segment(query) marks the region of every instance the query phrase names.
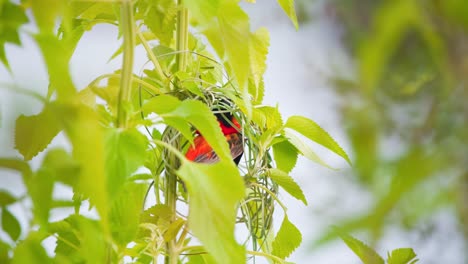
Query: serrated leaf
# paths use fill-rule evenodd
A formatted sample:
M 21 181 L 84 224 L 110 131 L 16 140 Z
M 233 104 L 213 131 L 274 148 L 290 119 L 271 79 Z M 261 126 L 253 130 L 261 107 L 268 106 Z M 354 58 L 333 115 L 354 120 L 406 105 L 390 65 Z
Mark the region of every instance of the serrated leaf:
M 302 190 L 298 184 L 294 181 L 294 179 L 285 172 L 278 169 L 269 169 L 268 172 L 268 176 L 281 187 L 292 196 L 297 199 L 301 201 L 306 205 L 307 205 L 307 201 Z
M 359 240 L 353 237 L 338 230 L 338 234 L 347 245 L 361 260 L 365 264 L 384 264 L 384 261 L 381 256 L 377 254 L 374 250 Z
M 161 0 L 163 1 L 158 1 L 148 2 L 150 3 L 145 13 L 144 20 L 145 24 L 159 39 L 161 44 L 168 46 L 170 45 L 173 37 L 173 33 L 175 29 L 175 25 L 177 12 L 177 7 L 174 1 L 170 0 Z
M 283 221 L 279 230 L 272 244 L 273 249 L 272 254 L 281 258 L 286 258 L 301 244 L 302 240 L 302 235 L 298 229 L 291 223 L 285 214 Z
M 286 121 L 285 127 L 292 129 L 300 133 L 311 140 L 327 148 L 343 158 L 350 164 L 352 163 L 346 153 L 330 135 L 315 122 L 307 118 L 300 116 L 292 116 Z
M 297 160 L 298 156 L 298 152 L 296 148 L 290 142 L 285 140 L 272 145 L 274 159 L 277 167 L 281 170 L 287 173 L 288 173 L 295 167 Z
M 399 248 L 392 251 L 391 254 L 389 252 L 387 263 L 390 264 L 406 264 L 411 263 L 409 264 L 415 263 L 417 262 L 416 255 L 413 249 L 411 248 Z
M 36 238 L 34 233 L 30 233 L 29 237 L 19 243 L 16 247 L 13 254 L 12 264 L 22 264 L 26 263 L 31 264 L 36 264 L 51 263 L 51 259 L 48 256 L 45 250 L 42 246 L 40 240 Z
M 139 215 L 143 206 L 143 201 L 147 188 L 147 184 L 139 184 L 131 182 L 128 182 L 123 188 L 119 195 L 115 200 L 111 209 L 110 217 L 112 234 L 115 242 L 119 243 L 120 246 L 126 246 L 129 242 L 133 240 L 137 233 L 138 229 L 139 219 L 138 215 Z
M 147 102 L 143 105 L 142 110 L 145 114 L 154 113 L 155 113 L 159 115 L 164 114 L 170 112 L 174 110 L 181 104 L 180 100 L 173 96 L 167 95 L 159 95 L 152 98 Z
M 250 57 L 249 53 L 250 39 L 250 25 L 248 16 L 240 7 L 237 2 L 223 1 L 218 10 L 218 18 L 220 31 L 229 64 L 236 79 L 247 111 L 246 112 L 247 116 L 251 116 L 252 107 L 250 97 L 248 91 L 248 76 L 251 70 L 250 67 Z
M 98 212 L 104 228 L 108 230 L 108 214 L 109 208 L 106 178 L 104 146 L 104 133 L 97 114 L 91 109 L 84 106 L 66 105 L 62 105 L 56 109 L 61 112 L 62 121 L 65 125 L 65 130 L 71 142 L 73 149 L 72 155 L 74 159 L 80 166 L 80 172 L 74 192 L 89 198 L 92 205 L 95 205 Z
M 298 29 L 298 23 L 295 8 L 294 4 L 294 0 L 277 0 L 279 4 L 282 8 L 283 10 L 290 19 L 291 21 L 294 25 L 297 31 Z
M 307 145 L 299 138 L 290 131 L 289 130 L 285 130 L 284 132 L 285 136 L 288 140 L 302 155 L 310 160 L 315 162 L 325 167 L 333 169 L 333 168 L 328 165 Z
M 10 237 L 13 241 L 19 240 L 18 239 L 21 233 L 21 227 L 17 219 L 6 207 L 2 207 L 2 228 Z
M 230 263 L 234 264 L 246 262 L 245 249 L 236 242 L 234 234 L 234 230 L 236 218 L 236 206 L 244 196 L 244 184 L 235 165 L 231 162 L 226 162 L 222 160 L 218 163 L 209 165 L 195 163 L 185 160 L 177 173 L 185 183 L 190 197 L 189 204 L 190 208 L 189 217 L 189 226 L 192 230 L 194 235 L 200 240 L 218 263 Z
M 6 206 L 16 202 L 17 199 L 8 192 L 9 191 L 4 190 L 0 190 L 0 206 Z
M 123 186 L 125 182 L 139 167 L 143 165 L 146 157 L 147 138 L 140 133 L 135 129 L 123 130 L 111 129 L 107 131 L 105 140 L 107 185 L 107 189 L 111 198 L 119 192 Z
M 15 147 L 23 156 L 25 160 L 30 160 L 40 152 L 43 151 L 60 130 L 61 125 L 58 121 L 56 116 L 53 111 L 49 106 L 45 106 L 41 113 L 31 116 L 20 115 L 16 121 L 15 136 Z
M 270 38 L 269 33 L 267 29 L 261 26 L 255 33 L 250 33 L 251 39 L 249 44 L 250 60 L 251 70 L 254 81 L 255 87 L 259 88 L 260 86 L 263 75 L 266 69 L 266 61 L 267 57 Z M 256 91 L 256 93 L 252 95 L 254 100 L 258 100 L 259 96 L 261 92 Z

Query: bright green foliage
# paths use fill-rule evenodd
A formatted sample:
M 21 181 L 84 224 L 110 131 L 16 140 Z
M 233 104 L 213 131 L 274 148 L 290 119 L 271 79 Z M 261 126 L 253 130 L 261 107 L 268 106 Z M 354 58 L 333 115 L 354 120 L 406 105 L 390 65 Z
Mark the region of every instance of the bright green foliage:
M 0 206 L 6 206 L 15 202 L 16 200 L 16 198 L 12 196 L 9 192 L 2 190 L 0 190 Z
M 110 129 L 110 130 L 106 132 L 104 148 L 105 149 L 106 169 L 107 189 L 110 199 L 121 190 L 125 182 L 135 170 L 142 165 L 145 159 L 147 140 L 144 136 L 135 129 L 125 130 Z
M 2 215 L 1 220 L 2 228 L 10 237 L 13 241 L 19 240 L 18 239 L 21 233 L 21 227 L 18 221 L 14 215 L 5 207 L 2 207 L 1 213 Z
M 18 264 L 29 263 L 33 264 L 50 263 L 50 259 L 47 255 L 45 250 L 40 243 L 41 241 L 39 233 L 31 232 L 27 238 L 19 243 L 16 247 L 14 251 L 13 258 L 11 264 Z
M 416 255 L 413 250 L 414 249 L 408 248 L 400 248 L 393 250 L 390 255 L 390 253 L 388 253 L 388 257 L 387 262 L 389 264 L 413 264 L 417 262 Z
M 189 203 L 190 208 L 189 221 L 189 225 L 195 234 L 201 241 L 207 249 L 219 263 L 245 263 L 245 249 L 236 242 L 234 235 L 234 230 L 236 211 L 236 206 L 240 200 L 244 197 L 244 185 L 242 180 L 239 176 L 239 172 L 233 164 L 225 162 L 221 162 L 211 165 L 200 164 L 189 162 L 184 162 L 177 173 L 186 183 L 188 191 L 191 195 Z
M 283 222 L 275 238 L 273 227 L 273 214 L 278 203 L 286 210 L 280 199 L 279 190 L 284 191 L 307 205 L 305 194 L 290 174 L 300 153 L 312 160 L 325 164 L 305 143 L 290 131 L 295 131 L 335 152 L 349 162 L 347 155 L 331 137 L 310 119 L 294 116 L 284 124 L 278 107 L 262 106 L 265 89 L 263 79 L 270 40 L 268 31 L 263 27 L 251 33 L 249 18 L 236 0 L 189 0 L 178 2 L 170 0 L 156 1 L 142 0 L 121 2 L 32 0 L 24 2 L 24 7 L 30 7 L 39 31 L 32 33 L 44 60 L 51 81 L 43 110 L 37 115 L 19 117 L 16 122 L 15 147 L 25 159 L 0 158 L 0 167 L 21 172 L 27 191 L 26 197 L 32 200 L 32 216 L 24 230 L 39 230 L 22 235 L 27 238 L 17 244 L 0 242 L 0 263 L 13 253 L 13 263 L 47 263 L 51 261 L 41 244 L 44 239 L 54 236 L 58 239 L 52 258 L 55 263 L 120 263 L 130 257 L 134 263 L 149 263 L 163 255 L 168 263 L 245 263 L 248 255 L 262 250 L 261 255 L 276 261 L 289 257 L 302 241 L 302 235 L 285 214 Z M 123 43 L 110 59 L 122 54 L 123 60 L 121 69 L 99 76 L 82 90 L 76 90 L 70 75 L 69 62 L 83 34 L 101 22 L 116 26 Z M 214 112 L 233 115 L 242 126 L 238 135 L 244 151 L 239 170 L 233 162 L 230 147 Z M 23 198 L 1 191 L 2 227 L 14 242 L 19 239 L 22 231 L 15 216 L 7 209 L 10 204 L 23 203 Z M 195 163 L 186 159 L 184 152 L 204 138 L 219 160 L 209 164 Z M 135 46 L 143 48 L 150 63 L 138 72 L 133 66 Z M 59 207 L 74 207 L 74 213 L 56 222 L 50 222 L 51 210 Z M 73 198 L 54 199 L 52 195 L 58 182 L 72 188 Z M 61 148 L 47 149 L 48 144 L 62 131 L 70 145 L 70 151 Z M 296 27 L 297 21 L 293 1 L 278 1 Z M 27 162 L 44 150 L 44 158 L 38 169 L 32 170 Z M 244 224 L 249 232 L 247 239 L 235 239 L 237 224 Z M 10 33 L 16 36 L 24 17 L 18 16 Z M 156 203 L 145 210 L 145 202 L 149 196 L 155 196 Z M 94 209 L 98 215 L 93 219 L 84 216 L 84 211 Z M 24 15 L 19 7 L 8 3 L 3 5 L 14 9 Z M 181 213 L 180 204 L 188 207 L 188 215 Z M 3 52 L 4 36 L 0 34 L 0 47 Z M 0 24 L 6 20 L 0 8 Z M 0 59 L 6 61 L 0 52 Z
M 5 44 L 8 43 L 19 45 L 21 44 L 18 32 L 18 28 L 23 24 L 28 22 L 28 19 L 24 11 L 20 6 L 10 2 L 9 0 L 4 0 L 0 2 L 0 60 L 8 69 L 9 65 L 5 52 Z
M 297 160 L 298 156 L 298 152 L 296 148 L 289 141 L 285 140 L 284 140 L 277 143 L 272 146 L 274 158 L 277 167 L 281 170 L 287 173 L 288 173 L 295 167 Z
M 286 214 L 278 232 L 272 244 L 273 247 L 272 254 L 281 258 L 286 258 L 301 244 L 302 240 L 302 236 L 299 230 L 291 223 Z
M 381 256 L 378 255 L 373 249 L 369 247 L 359 240 L 358 240 L 351 236 L 341 232 L 338 234 L 347 245 L 361 260 L 364 264 L 384 264 L 384 261 Z
M 302 190 L 298 184 L 294 181 L 294 179 L 285 172 L 278 169 L 270 169 L 268 175 L 270 178 L 286 191 L 292 196 L 301 201 L 306 205 L 307 205 L 307 201 Z
M 60 125 L 51 107 L 45 107 L 39 115 L 27 116 L 22 115 L 16 120 L 15 139 L 15 147 L 23 156 L 25 160 L 30 160 L 40 152 L 43 151 L 60 130 Z
M 277 0 L 280 5 L 284 11 L 288 16 L 294 25 L 297 31 L 298 27 L 298 23 L 295 8 L 294 4 L 294 0 Z
M 325 147 L 334 152 L 343 158 L 349 163 L 351 162 L 345 152 L 328 133 L 324 130 L 317 124 L 313 121 L 304 117 L 298 116 L 292 116 L 286 121 L 285 127 L 290 128 L 300 133 L 311 140 Z

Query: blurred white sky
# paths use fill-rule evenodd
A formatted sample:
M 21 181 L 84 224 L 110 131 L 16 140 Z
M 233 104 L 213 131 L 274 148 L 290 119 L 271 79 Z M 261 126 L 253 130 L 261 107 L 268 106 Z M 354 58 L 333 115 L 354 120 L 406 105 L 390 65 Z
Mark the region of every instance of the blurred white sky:
M 332 20 L 323 15 L 319 4 L 308 5 L 313 15 L 312 21 L 305 25 L 301 25 L 297 32 L 275 1 L 258 1 L 256 5 L 242 4 L 251 16 L 251 25 L 253 30 L 265 25 L 269 30 L 271 37 L 265 81 L 266 90 L 265 104 L 274 105 L 278 103 L 284 118 L 296 114 L 303 115 L 314 120 L 330 133 L 342 146 L 346 151 L 350 150 L 337 110 L 338 99 L 327 81 L 327 77 L 334 73 L 340 73 L 348 76 L 353 74 L 353 65 L 339 41 L 339 29 Z M 308 207 L 284 194 L 290 220 L 299 227 L 303 234 L 303 244 L 289 259 L 295 263 L 346 264 L 360 263 L 358 259 L 340 240 L 314 251 L 310 251 L 310 242 L 331 225 L 336 224 L 335 220 L 344 215 L 350 216 L 363 211 L 370 205 L 369 195 L 353 183 L 351 176 L 342 171 L 332 171 L 301 158 L 292 174 L 303 188 L 309 203 Z M 443 263 L 462 264 L 463 244 L 460 236 L 456 234 L 455 221 L 448 213 L 443 212 L 436 217 L 440 223 L 440 237 L 434 237 L 425 242 L 413 234 L 408 234 L 397 228 L 389 228 L 389 235 L 385 237 L 378 252 L 385 256 L 387 250 L 399 247 L 414 247 L 422 263 Z M 110 56 L 120 45 L 115 27 L 102 25 L 86 33 L 71 61 L 71 68 L 73 80 L 77 87 L 82 88 L 99 75 L 120 68 L 120 57 L 108 63 Z M 37 47 L 28 35 L 22 35 L 23 47 L 7 46 L 7 55 L 11 65 L 13 77 L 0 65 L 0 83 L 14 83 L 23 88 L 33 90 L 45 96 L 47 89 L 47 75 Z M 20 155 L 13 149 L 13 133 L 15 120 L 19 114 L 34 114 L 41 110 L 41 104 L 34 99 L 0 89 L 0 156 L 16 156 Z M 22 193 L 24 189 L 18 177 L 10 177 L 6 180 L 7 172 L 0 171 L 0 188 L 7 188 L 18 194 Z M 311 145 L 322 158 L 336 168 L 347 168 L 347 164 L 335 155 L 317 145 Z M 142 49 L 138 49 L 136 56 L 136 73 L 146 61 L 146 57 Z M 53 145 L 66 145 L 66 140 L 60 136 L 53 141 Z M 38 155 L 33 161 L 36 167 L 42 159 L 42 155 Z M 22 213 L 22 207 L 11 208 L 17 215 Z M 64 212 L 53 215 L 56 220 L 64 216 Z M 59 196 L 70 195 L 69 193 L 55 193 Z M 274 224 L 279 227 L 281 217 Z M 438 250 L 442 242 L 445 250 Z M 25 215 L 21 215 L 24 224 Z

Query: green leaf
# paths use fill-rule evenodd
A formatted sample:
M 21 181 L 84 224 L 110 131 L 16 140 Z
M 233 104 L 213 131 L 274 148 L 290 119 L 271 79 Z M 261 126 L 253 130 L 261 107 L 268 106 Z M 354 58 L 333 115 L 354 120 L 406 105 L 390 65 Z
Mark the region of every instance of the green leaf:
M 180 100 L 173 96 L 167 95 L 159 95 L 152 98 L 147 102 L 143 105 L 142 110 L 145 114 L 154 113 L 160 115 L 173 111 L 181 104 Z
M 33 14 L 36 22 L 41 32 L 48 33 L 52 33 L 54 29 L 55 23 L 57 18 L 63 11 L 64 6 L 65 2 L 61 0 L 31 0 Z
M 6 206 L 16 202 L 17 199 L 8 192 L 4 190 L 0 190 L 0 206 Z
M 275 182 L 292 196 L 297 199 L 301 201 L 306 205 L 307 205 L 307 201 L 302 190 L 298 184 L 294 181 L 294 179 L 285 172 L 278 169 L 269 169 L 268 172 L 268 176 Z
M 390 264 L 408 264 L 406 263 L 412 264 L 417 262 L 416 255 L 412 248 L 400 248 L 392 251 L 391 254 L 389 252 L 387 263 Z
M 0 168 L 5 168 L 15 170 L 22 173 L 24 178 L 30 177 L 32 175 L 32 171 L 28 163 L 22 160 L 17 159 L 13 158 L 0 158 Z
M 228 62 L 237 81 L 247 112 L 247 116 L 251 116 L 251 101 L 248 92 L 248 77 L 251 70 L 250 67 L 250 56 L 249 52 L 250 42 L 250 30 L 249 17 L 236 2 L 228 1 L 223 1 L 218 10 L 219 29 L 226 53 Z
M 277 0 L 283 10 L 290 19 L 294 25 L 296 29 L 297 31 L 298 29 L 298 23 L 295 8 L 294 4 L 294 0 Z
M 108 230 L 108 214 L 109 208 L 105 166 L 104 137 L 104 132 L 99 120 L 98 115 L 91 109 L 85 106 L 67 105 L 62 105 L 56 109 L 61 113 L 62 121 L 65 125 L 65 130 L 73 148 L 72 154 L 74 159 L 80 165 L 80 172 L 76 186 L 74 189 L 75 194 L 80 194 L 90 198 L 90 204 L 95 205 L 105 229 Z
M 44 158 L 41 170 L 45 171 L 55 179 L 72 187 L 75 186 L 79 176 L 80 171 L 80 167 L 78 162 L 73 159 L 70 154 L 63 149 L 56 148 L 49 150 Z
M 244 196 L 244 184 L 235 165 L 231 162 L 228 163 L 222 160 L 218 163 L 209 165 L 194 163 L 185 160 L 177 173 L 185 183 L 190 196 L 189 205 L 190 209 L 189 216 L 189 226 L 192 230 L 194 235 L 198 238 L 212 255 L 218 263 L 246 263 L 245 249 L 236 242 L 234 234 L 236 215 L 237 212 L 236 207 Z
M 111 198 L 119 192 L 123 186 L 125 182 L 139 167 L 143 165 L 146 157 L 146 148 L 148 143 L 146 137 L 144 136 L 135 129 L 123 130 L 111 129 L 107 131 L 105 140 L 106 160 L 107 189 Z
M 31 264 L 36 264 L 51 263 L 51 260 L 48 256 L 45 250 L 41 244 L 41 240 L 37 238 L 35 233 L 30 233 L 30 235 L 24 240 L 19 243 L 14 250 L 12 264 L 22 264 L 26 263 Z
M 263 27 L 251 34 L 251 39 L 249 44 L 250 60 L 251 70 L 256 90 L 252 95 L 255 101 L 261 104 L 261 95 L 263 94 L 261 90 L 262 86 L 261 82 L 266 69 L 266 61 L 267 57 L 270 38 L 268 30 Z
M 168 46 L 170 45 L 173 38 L 173 33 L 175 29 L 177 12 L 177 7 L 174 0 L 162 0 L 160 1 L 146 1 L 150 3 L 147 7 L 145 2 L 140 8 L 144 10 L 144 22 L 147 27 L 157 36 L 161 44 Z
M 20 115 L 16 121 L 15 136 L 15 148 L 24 156 L 25 160 L 30 160 L 40 152 L 44 150 L 51 141 L 58 133 L 61 127 L 51 107 L 45 106 L 41 113 L 31 116 Z
M 0 240 L 0 263 L 8 264 L 11 263 L 11 260 L 9 256 L 9 252 L 11 248 L 10 245 L 9 245 L 3 241 Z
M 329 168 L 334 169 L 331 167 L 322 160 L 313 150 L 300 139 L 290 131 L 289 130 L 285 130 L 284 132 L 285 136 L 292 145 L 305 157 L 312 161 L 316 162 L 321 165 L 326 167 Z
M 285 140 L 275 144 L 272 146 L 274 158 L 277 167 L 281 170 L 287 173 L 289 173 L 295 166 L 297 161 L 298 155 L 298 151 L 290 142 Z
M 52 203 L 52 195 L 54 183 L 53 175 L 49 174 L 47 170 L 39 170 L 37 173 L 25 181 L 26 187 L 27 185 L 28 192 L 31 197 L 33 205 L 33 211 L 35 220 L 42 226 L 46 226 L 48 223 L 49 214 Z
M 18 221 L 14 215 L 5 207 L 2 207 L 2 228 L 10 237 L 13 241 L 17 241 L 21 233 L 21 227 Z
M 286 121 L 285 127 L 290 128 L 300 133 L 311 140 L 327 148 L 340 156 L 346 160 L 350 164 L 352 163 L 346 153 L 326 131 L 321 128 L 318 124 L 311 120 L 301 116 L 292 116 Z
M 67 99 L 72 95 L 76 93 L 76 90 L 73 84 L 69 70 L 69 61 L 71 53 L 70 50 L 74 50 L 75 44 L 61 41 L 53 33 L 45 34 L 43 33 L 35 35 L 36 42 L 41 50 L 42 55 L 47 67 L 50 80 L 50 84 L 48 93 L 49 97 L 56 89 L 58 99 Z M 42 3 L 39 5 L 44 5 L 45 8 L 47 3 Z M 41 2 L 44 0 L 35 0 L 35 2 Z M 58 1 L 56 0 L 45 0 L 48 1 Z M 57 0 L 61 2 L 63 0 Z
M 176 238 L 177 235 L 180 230 L 184 225 L 186 222 L 185 220 L 181 218 L 177 218 L 174 222 L 171 223 L 166 231 L 163 236 L 165 242 L 168 242 Z
M 9 1 L 2 1 L 0 4 L 0 23 L 1 27 L 0 36 L 0 60 L 9 70 L 9 64 L 7 60 L 4 48 L 6 43 L 10 43 L 19 45 L 21 44 L 18 31 L 19 27 L 23 24 L 27 23 L 28 19 L 23 8 L 19 5 L 14 4 Z
M 376 253 L 373 249 L 369 247 L 359 240 L 339 230 L 337 230 L 338 234 L 347 245 L 361 260 L 365 264 L 384 264 L 384 261 L 381 256 Z
M 147 184 L 139 184 L 131 182 L 128 182 L 123 188 L 119 195 L 115 200 L 112 207 L 110 215 L 111 224 L 111 228 L 114 239 L 120 246 L 124 247 L 135 238 L 138 230 L 139 219 L 138 215 L 139 215 L 143 206 L 143 201 L 147 188 Z
M 283 221 L 279 230 L 272 244 L 273 249 L 272 254 L 281 258 L 286 258 L 301 244 L 302 240 L 302 235 L 298 229 L 291 223 L 285 214 Z

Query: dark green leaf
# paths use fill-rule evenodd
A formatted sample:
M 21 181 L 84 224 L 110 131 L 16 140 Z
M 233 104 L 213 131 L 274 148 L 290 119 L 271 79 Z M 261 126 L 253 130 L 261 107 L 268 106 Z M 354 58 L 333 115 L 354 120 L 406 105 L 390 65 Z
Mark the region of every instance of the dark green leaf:
M 0 206 L 5 206 L 16 202 L 17 199 L 8 192 L 4 190 L 0 190 Z
M 272 244 L 273 249 L 272 254 L 281 258 L 286 258 L 301 244 L 302 240 L 302 235 L 298 229 L 291 223 L 286 215 L 285 216 L 281 226 Z
M 19 240 L 18 239 L 21 233 L 21 227 L 18 221 L 15 216 L 11 214 L 11 213 L 6 207 L 2 207 L 2 228 L 10 237 L 13 241 Z
M 318 124 L 311 120 L 301 116 L 292 116 L 286 121 L 285 127 L 290 128 L 300 133 L 311 140 L 327 148 L 340 156 L 346 160 L 350 164 L 352 163 L 346 153 L 326 131 L 321 128 Z
M 306 205 L 307 205 L 307 201 L 302 190 L 298 184 L 294 181 L 294 179 L 285 172 L 277 169 L 271 169 L 267 172 L 269 172 L 268 176 L 274 181 L 281 187 L 291 195 L 297 199 L 301 201 Z
M 30 160 L 40 152 L 44 150 L 51 141 L 58 133 L 61 127 L 54 112 L 49 106 L 45 106 L 41 113 L 31 116 L 20 115 L 16 121 L 15 138 L 15 148 L 23 155 L 26 160 Z
M 184 161 L 177 173 L 184 181 L 187 187 L 190 197 L 189 204 L 190 208 L 189 217 L 189 226 L 192 230 L 194 235 L 200 240 L 218 263 L 245 263 L 246 259 L 245 253 L 245 249 L 236 242 L 234 232 L 236 213 L 236 206 L 244 196 L 244 184 L 235 165 L 231 162 L 227 163 L 222 161 L 211 165 L 195 163 Z

